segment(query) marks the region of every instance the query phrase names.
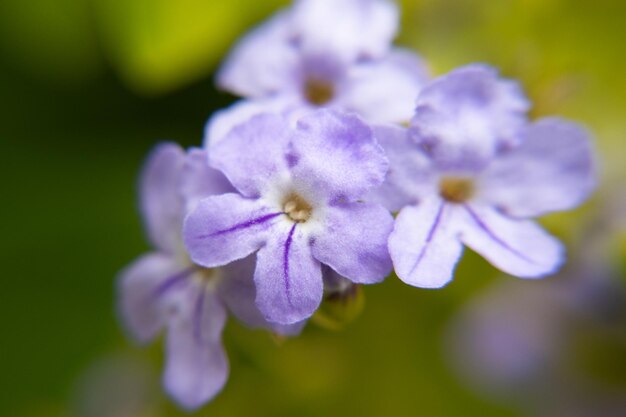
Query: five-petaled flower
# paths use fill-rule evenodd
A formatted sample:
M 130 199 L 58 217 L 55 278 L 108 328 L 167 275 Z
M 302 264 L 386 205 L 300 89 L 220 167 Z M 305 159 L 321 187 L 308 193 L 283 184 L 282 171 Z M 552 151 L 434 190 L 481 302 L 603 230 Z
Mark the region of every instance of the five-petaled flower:
M 274 115 L 259 115 L 233 129 L 226 139 L 212 147 L 209 160 L 212 166 L 222 171 L 239 192 L 204 198 L 185 220 L 184 233 L 185 243 L 194 262 L 209 267 L 224 265 L 258 251 L 254 278 L 257 290 L 256 304 L 268 321 L 284 324 L 298 322 L 311 316 L 321 302 L 323 291 L 321 265 L 325 264 L 353 282 L 369 284 L 382 281 L 392 268 L 386 244 L 394 219 L 383 206 L 360 201 L 369 190 L 383 183 L 388 166 L 381 148 L 376 144 L 371 129 L 355 116 L 320 110 L 300 120 L 296 129 L 284 118 Z
M 410 128 L 380 127 L 376 131 L 382 146 L 387 152 L 392 168 L 385 185 L 373 195 L 393 211 L 400 209 L 389 242 L 389 249 L 397 275 L 408 284 L 436 289 L 450 281 L 465 244 L 504 272 L 521 277 L 540 277 L 555 272 L 564 259 L 562 244 L 529 219 L 549 212 L 574 208 L 588 196 L 595 184 L 593 159 L 588 133 L 576 124 L 556 118 L 546 118 L 530 124 L 526 122 L 527 101 L 515 83 L 497 78 L 496 72 L 487 66 L 473 65 L 456 70 L 424 87 L 418 98 L 416 113 Z
M 244 259 L 219 269 L 207 269 L 193 263 L 185 252 L 182 240 L 182 224 L 185 214 L 203 197 L 233 190 L 223 174 L 207 166 L 205 152 L 195 149 L 187 154 L 175 144 L 165 143 L 156 147 L 149 158 L 141 179 L 141 205 L 149 237 L 157 250 L 141 257 L 120 273 L 119 281 L 120 313 L 129 333 L 139 342 L 146 343 L 155 338 L 163 327 L 167 327 L 167 363 L 164 376 L 165 388 L 174 399 L 185 408 L 194 409 L 208 401 L 221 390 L 228 376 L 228 363 L 221 341 L 221 335 L 227 316 L 227 308 L 241 320 L 252 327 L 265 327 L 277 332 L 288 334 L 299 332 L 299 326 L 269 326 L 254 306 L 255 291 L 252 277 L 254 266 L 253 259 Z
M 270 111 L 287 115 L 294 120 L 309 112 L 322 107 L 355 112 L 370 122 L 407 122 L 413 113 L 415 96 L 429 77 L 425 64 L 420 57 L 407 50 L 391 47 L 391 42 L 396 32 L 398 16 L 397 7 L 387 0 L 299 0 L 292 8 L 282 11 L 241 40 L 227 59 L 217 77 L 218 87 L 246 98 L 230 108 L 215 113 L 207 124 L 205 143 L 214 143 L 224 138 L 231 128 L 257 114 Z

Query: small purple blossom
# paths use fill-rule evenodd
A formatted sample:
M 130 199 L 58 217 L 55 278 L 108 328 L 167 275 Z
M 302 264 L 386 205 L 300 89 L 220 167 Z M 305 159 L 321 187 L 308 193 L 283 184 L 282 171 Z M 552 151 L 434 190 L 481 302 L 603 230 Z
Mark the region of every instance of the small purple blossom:
M 426 86 L 419 95 L 416 115 L 409 130 L 396 127 L 379 127 L 376 133 L 390 160 L 392 168 L 385 185 L 370 196 L 376 201 L 380 201 L 392 210 L 400 210 L 389 240 L 389 250 L 398 276 L 407 284 L 430 288 L 441 287 L 451 280 L 454 268 L 466 244 L 502 271 L 519 277 L 536 278 L 555 272 L 564 259 L 561 243 L 529 219 L 549 212 L 574 208 L 590 194 L 595 184 L 593 159 L 588 133 L 574 123 L 556 118 L 546 118 L 531 124 L 526 122 L 525 115 L 528 105 L 518 86 L 510 81 L 497 78 L 495 70 L 485 66 L 473 65 L 456 70 Z
M 622 416 L 626 411 L 626 390 L 622 384 L 604 378 L 591 363 L 601 362 L 610 364 L 623 354 L 626 317 L 626 290 L 616 270 L 605 263 L 586 259 L 582 263 L 580 256 L 565 270 L 549 280 L 531 285 L 518 281 L 502 282 L 488 288 L 461 310 L 448 330 L 448 348 L 451 365 L 470 387 L 487 395 L 512 399 L 525 406 L 540 411 L 539 415 L 596 416 Z M 578 255 L 589 248 L 585 241 L 577 250 Z
M 384 0 L 300 0 L 291 8 L 283 11 L 242 39 L 227 59 L 217 77 L 218 87 L 247 98 L 227 109 L 217 112 L 207 124 L 205 142 L 212 143 L 221 140 L 234 125 L 245 121 L 252 115 L 271 111 L 285 114 L 294 120 L 311 111 L 324 107 L 355 112 L 371 122 L 406 122 L 411 117 L 417 92 L 428 78 L 426 67 L 421 59 L 407 50 L 390 48 L 397 27 L 398 13 L 395 4 Z
M 222 389 L 228 374 L 228 363 L 221 341 L 221 334 L 227 318 L 227 308 L 248 325 L 256 327 L 268 325 L 254 306 L 255 291 L 252 279 L 254 264 L 253 259 L 244 259 L 219 269 L 207 269 L 193 263 L 186 254 L 182 240 L 182 225 L 185 213 L 196 205 L 200 198 L 233 190 L 223 174 L 207 166 L 205 152 L 195 149 L 187 154 L 175 144 L 165 143 L 158 146 L 150 156 L 141 179 L 141 206 L 150 240 L 157 250 L 142 256 L 122 271 L 118 280 L 121 317 L 131 336 L 139 342 L 146 343 L 154 339 L 163 328 L 167 328 L 167 362 L 164 377 L 164 384 L 167 391 L 180 405 L 188 409 L 194 409 L 208 401 Z M 297 332 L 300 328 L 296 325 L 291 327 L 271 326 L 272 330 L 285 333 Z
M 257 290 L 256 304 L 268 321 L 285 324 L 298 322 L 309 317 L 319 305 L 323 295 L 322 263 L 355 283 L 374 283 L 382 281 L 392 268 L 386 244 L 393 222 L 391 215 L 381 206 L 360 201 L 366 193 L 383 182 L 388 166 L 381 148 L 376 144 L 371 129 L 355 116 L 320 110 L 300 120 L 296 129 L 284 118 L 274 115 L 259 115 L 233 129 L 225 140 L 215 144 L 210 153 L 210 164 L 224 173 L 239 192 L 204 198 L 186 219 L 184 229 L 185 243 L 194 262 L 207 267 L 220 266 L 257 252 L 257 262 L 254 277 Z

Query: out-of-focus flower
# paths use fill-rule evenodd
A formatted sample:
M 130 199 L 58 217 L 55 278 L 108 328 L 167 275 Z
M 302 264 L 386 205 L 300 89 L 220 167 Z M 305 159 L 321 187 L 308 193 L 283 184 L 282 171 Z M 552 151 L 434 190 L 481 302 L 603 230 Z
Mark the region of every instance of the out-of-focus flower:
M 207 269 L 194 264 L 187 255 L 182 240 L 182 225 L 185 214 L 195 207 L 199 199 L 233 190 L 221 172 L 208 167 L 205 153 L 197 148 L 187 154 L 175 144 L 166 143 L 157 147 L 150 156 L 141 180 L 141 203 L 148 233 L 156 251 L 142 256 L 121 272 L 119 279 L 119 296 L 122 319 L 132 337 L 143 344 L 155 338 L 162 328 L 167 327 L 167 363 L 163 382 L 168 393 L 185 408 L 191 409 L 199 407 L 220 391 L 227 379 L 228 364 L 221 342 L 221 334 L 227 318 L 227 308 L 247 325 L 269 327 L 254 306 L 255 291 L 252 279 L 254 260 L 244 259 L 220 269 Z M 299 326 L 286 327 L 271 326 L 272 330 L 282 333 L 298 332 Z
M 300 0 L 291 8 L 283 11 L 253 31 L 242 40 L 227 59 L 217 77 L 218 87 L 247 98 L 229 108 L 218 112 L 208 121 L 205 142 L 212 143 L 221 140 L 233 126 L 246 120 L 252 115 L 267 111 L 272 111 L 289 115 L 295 121 L 304 114 L 322 107 L 355 112 L 371 122 L 407 122 L 412 115 L 416 94 L 428 78 L 426 67 L 420 58 L 407 50 L 390 48 L 397 26 L 397 10 L 393 3 L 383 0 Z
M 322 263 L 354 282 L 368 284 L 382 281 L 392 268 L 386 244 L 394 220 L 383 206 L 359 201 L 369 190 L 383 182 L 388 166 L 382 150 L 376 143 L 371 130 L 358 117 L 321 110 L 301 119 L 296 129 L 285 119 L 276 115 L 259 115 L 233 129 L 225 140 L 215 145 L 210 152 L 210 165 L 222 171 L 239 192 L 203 199 L 185 221 L 184 233 L 185 243 L 194 262 L 207 267 L 219 266 L 245 257 L 258 250 L 255 277 L 257 292 L 256 304 L 268 321 L 286 324 L 298 322 L 311 316 L 321 302 L 323 293 Z
M 522 282 L 506 282 L 493 287 L 474 300 L 459 315 L 449 330 L 448 346 L 453 367 L 477 390 L 496 398 L 505 398 L 516 401 L 533 415 L 551 416 L 560 415 L 583 417 L 602 416 L 614 417 L 626 415 L 626 380 L 624 376 L 623 358 L 626 351 L 626 289 L 614 273 L 607 273 L 603 266 L 591 269 L 576 265 L 548 281 L 529 285 Z
M 510 81 L 498 79 L 496 71 L 486 66 L 472 65 L 454 71 L 429 83 L 419 95 L 416 114 L 409 129 L 389 126 L 377 128 L 376 135 L 387 152 L 392 167 L 386 183 L 371 196 L 393 210 L 401 209 L 389 240 L 389 248 L 397 274 L 406 283 L 419 287 L 438 288 L 449 282 L 465 245 L 473 249 L 502 271 L 519 277 L 536 278 L 555 272 L 563 260 L 562 244 L 530 219 L 549 212 L 574 208 L 588 196 L 595 184 L 593 156 L 589 136 L 585 130 L 571 122 L 555 118 L 546 118 L 531 124 L 526 122 L 525 114 L 528 104 L 517 85 Z

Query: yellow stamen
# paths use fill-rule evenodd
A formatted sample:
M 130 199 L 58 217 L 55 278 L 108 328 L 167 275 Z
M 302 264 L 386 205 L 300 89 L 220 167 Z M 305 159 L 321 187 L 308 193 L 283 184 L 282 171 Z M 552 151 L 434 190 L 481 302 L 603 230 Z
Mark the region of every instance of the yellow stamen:
M 298 195 L 292 192 L 285 200 L 283 207 L 284 212 L 287 214 L 292 221 L 300 223 L 306 222 L 311 216 L 312 210 L 312 206 L 308 202 Z
M 439 188 L 440 196 L 448 202 L 460 204 L 465 202 L 473 196 L 475 191 L 475 186 L 472 179 L 461 177 L 445 177 L 440 181 Z
M 333 84 L 327 81 L 313 78 L 306 81 L 304 87 L 304 95 L 309 103 L 318 106 L 322 106 L 326 104 L 332 100 L 335 93 Z

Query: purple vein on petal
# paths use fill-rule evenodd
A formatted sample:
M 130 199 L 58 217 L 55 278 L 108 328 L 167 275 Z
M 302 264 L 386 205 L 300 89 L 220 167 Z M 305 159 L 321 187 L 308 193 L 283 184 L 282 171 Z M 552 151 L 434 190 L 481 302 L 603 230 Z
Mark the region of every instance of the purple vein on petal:
M 194 339 L 198 345 L 202 344 L 202 327 L 201 325 L 204 306 L 205 294 L 205 287 L 201 286 L 199 290 L 199 294 L 194 307 L 193 318 L 193 331 Z
M 295 222 L 291 229 L 285 242 L 283 254 L 283 271 L 285 290 L 287 298 L 289 305 L 293 307 L 291 299 L 290 287 L 289 266 L 289 253 L 293 239 L 293 235 L 297 224 Z
M 493 240 L 498 244 L 515 255 L 529 263 L 537 265 L 537 263 L 520 252 L 508 244 L 496 235 L 481 219 L 473 209 L 467 204 L 464 206 L 467 211 L 479 227 L 481 229 Z
M 235 225 L 226 229 L 224 229 L 205 235 L 198 236 L 197 239 L 202 239 L 214 237 L 234 232 L 248 228 L 257 225 L 262 224 L 280 215 L 285 214 L 282 212 L 277 212 L 258 217 Z
M 169 277 L 165 280 L 158 286 L 154 289 L 153 293 L 153 297 L 156 298 L 162 297 L 165 293 L 179 284 L 185 281 L 197 268 L 197 266 L 193 265 Z
M 445 202 L 442 202 L 439 208 L 429 232 L 422 248 L 419 255 L 411 269 L 408 275 L 410 275 L 414 272 L 425 256 L 430 244 L 433 239 L 437 229 L 440 225 L 445 206 Z

